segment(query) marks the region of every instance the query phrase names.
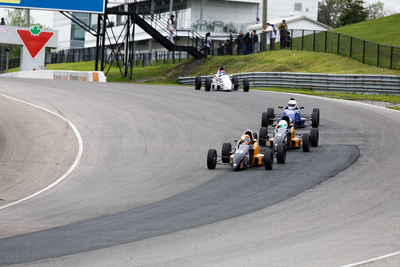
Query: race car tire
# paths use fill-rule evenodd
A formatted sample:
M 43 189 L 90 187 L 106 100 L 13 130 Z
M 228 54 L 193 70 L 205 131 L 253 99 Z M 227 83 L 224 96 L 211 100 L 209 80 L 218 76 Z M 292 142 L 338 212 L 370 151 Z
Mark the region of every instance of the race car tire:
M 200 90 L 201 88 L 201 76 L 196 76 L 195 81 L 195 90 Z
M 273 150 L 269 148 L 267 148 L 264 153 L 264 166 L 266 170 L 271 170 L 273 167 Z
M 257 133 L 253 133 L 253 139 L 259 140 L 258 139 L 258 137 Z
M 244 92 L 248 92 L 249 90 L 249 80 L 247 79 L 243 79 L 243 90 Z
M 262 115 L 261 123 L 261 127 L 268 127 L 269 121 L 268 114 L 267 112 L 263 112 Z
M 212 82 L 210 78 L 206 78 L 205 83 L 205 91 L 210 91 L 211 87 L 211 84 Z
M 266 127 L 261 127 L 259 131 L 259 145 L 262 146 L 266 146 L 267 144 L 268 132 L 268 128 Z
M 318 116 L 317 122 L 318 120 L 318 127 L 320 123 L 320 112 L 319 108 L 313 108 L 313 113 L 317 113 L 317 118 Z
M 302 139 L 303 145 L 303 152 L 309 152 L 310 150 L 310 135 L 308 133 L 304 133 L 306 134 L 303 134 L 303 141 Z
M 318 117 L 318 113 L 317 112 L 313 112 L 311 116 L 312 127 L 315 128 L 317 128 L 319 125 Z
M 274 108 L 268 108 L 267 111 L 268 116 L 267 114 L 268 119 L 269 123 L 269 124 L 273 124 L 273 121 L 275 117 Z
M 233 88 L 234 90 L 238 90 L 239 86 L 239 78 L 237 76 L 233 76 L 232 79 Z
M 286 145 L 283 143 L 279 143 L 277 146 L 277 160 L 278 164 L 284 164 L 286 160 Z
M 222 162 L 225 163 L 229 163 L 230 161 L 231 145 L 231 143 L 223 143 L 222 150 L 222 154 L 221 152 L 222 158 Z
M 217 153 L 215 149 L 209 149 L 207 157 L 207 165 L 208 169 L 215 169 L 217 162 Z
M 319 139 L 319 132 L 318 128 L 312 128 L 311 131 L 311 147 L 318 147 Z

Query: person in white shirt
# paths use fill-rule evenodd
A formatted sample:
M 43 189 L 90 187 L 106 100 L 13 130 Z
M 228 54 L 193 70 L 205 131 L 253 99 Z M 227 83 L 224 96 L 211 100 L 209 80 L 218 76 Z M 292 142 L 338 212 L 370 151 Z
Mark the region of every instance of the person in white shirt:
M 169 20 L 168 18 L 168 22 L 169 38 L 168 38 L 173 44 L 174 42 L 174 30 L 175 32 L 174 25 L 174 15 L 171 15 Z
M 206 36 L 204 40 L 204 47 L 206 55 L 208 55 L 209 57 L 210 53 L 211 37 L 210 38 L 211 33 L 209 31 L 206 35 Z
M 270 23 L 268 23 L 267 22 L 266 27 L 265 31 L 264 28 L 262 31 L 267 33 L 267 35 L 270 40 L 270 50 L 275 50 L 275 42 L 276 36 L 274 31 Z

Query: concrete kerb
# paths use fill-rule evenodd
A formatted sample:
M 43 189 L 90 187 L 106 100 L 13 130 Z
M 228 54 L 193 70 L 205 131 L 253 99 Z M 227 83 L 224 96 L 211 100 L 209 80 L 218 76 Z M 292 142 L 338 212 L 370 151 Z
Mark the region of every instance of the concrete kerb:
M 24 71 L 1 74 L 0 77 L 26 78 L 43 79 L 66 80 L 76 81 L 99 82 L 106 82 L 106 77 L 102 71 L 74 71 L 62 70 L 58 71 L 54 70 L 44 70 L 40 71 Z

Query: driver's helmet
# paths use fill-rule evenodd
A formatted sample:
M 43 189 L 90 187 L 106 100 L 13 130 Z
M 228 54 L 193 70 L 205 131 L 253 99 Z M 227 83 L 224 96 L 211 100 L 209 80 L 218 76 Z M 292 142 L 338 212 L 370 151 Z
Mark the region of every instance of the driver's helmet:
M 277 128 L 287 128 L 288 126 L 288 122 L 287 124 L 286 120 L 281 120 L 278 125 Z
M 288 104 L 288 108 L 291 109 L 296 109 L 297 105 L 297 103 L 293 98 L 289 100 Z
M 245 135 L 247 134 L 243 135 L 242 136 L 240 140 L 240 144 L 250 144 L 250 139 L 249 135 Z
M 221 76 L 225 75 L 225 71 L 223 69 L 219 71 L 220 76 Z

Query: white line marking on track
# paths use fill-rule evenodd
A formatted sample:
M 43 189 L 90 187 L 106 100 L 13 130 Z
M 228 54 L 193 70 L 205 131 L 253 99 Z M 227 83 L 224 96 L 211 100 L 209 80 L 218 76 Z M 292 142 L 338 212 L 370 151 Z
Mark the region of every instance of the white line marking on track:
M 350 267 L 359 266 L 363 264 L 372 263 L 372 262 L 387 258 L 398 255 L 400 255 L 400 251 L 396 252 L 382 256 L 378 257 L 372 259 L 359 262 L 347 265 L 341 266 L 344 267 Z
M 4 95 L 0 94 L 0 96 L 7 98 L 26 104 L 30 105 L 37 108 L 41 109 L 50 113 L 57 116 L 69 124 L 69 125 L 73 130 L 78 140 L 79 148 L 78 154 L 73 164 L 67 172 L 53 183 L 48 186 L 45 188 L 29 196 L 12 203 L 6 205 L 2 207 L 0 207 L 0 210 L 4 209 L 32 198 L 48 190 L 56 185 L 66 178 L 76 167 L 78 164 L 81 158 L 83 151 L 83 142 L 80 134 L 76 127 L 68 120 L 60 115 L 54 112 L 42 107 L 32 104 L 28 102 L 11 97 Z

